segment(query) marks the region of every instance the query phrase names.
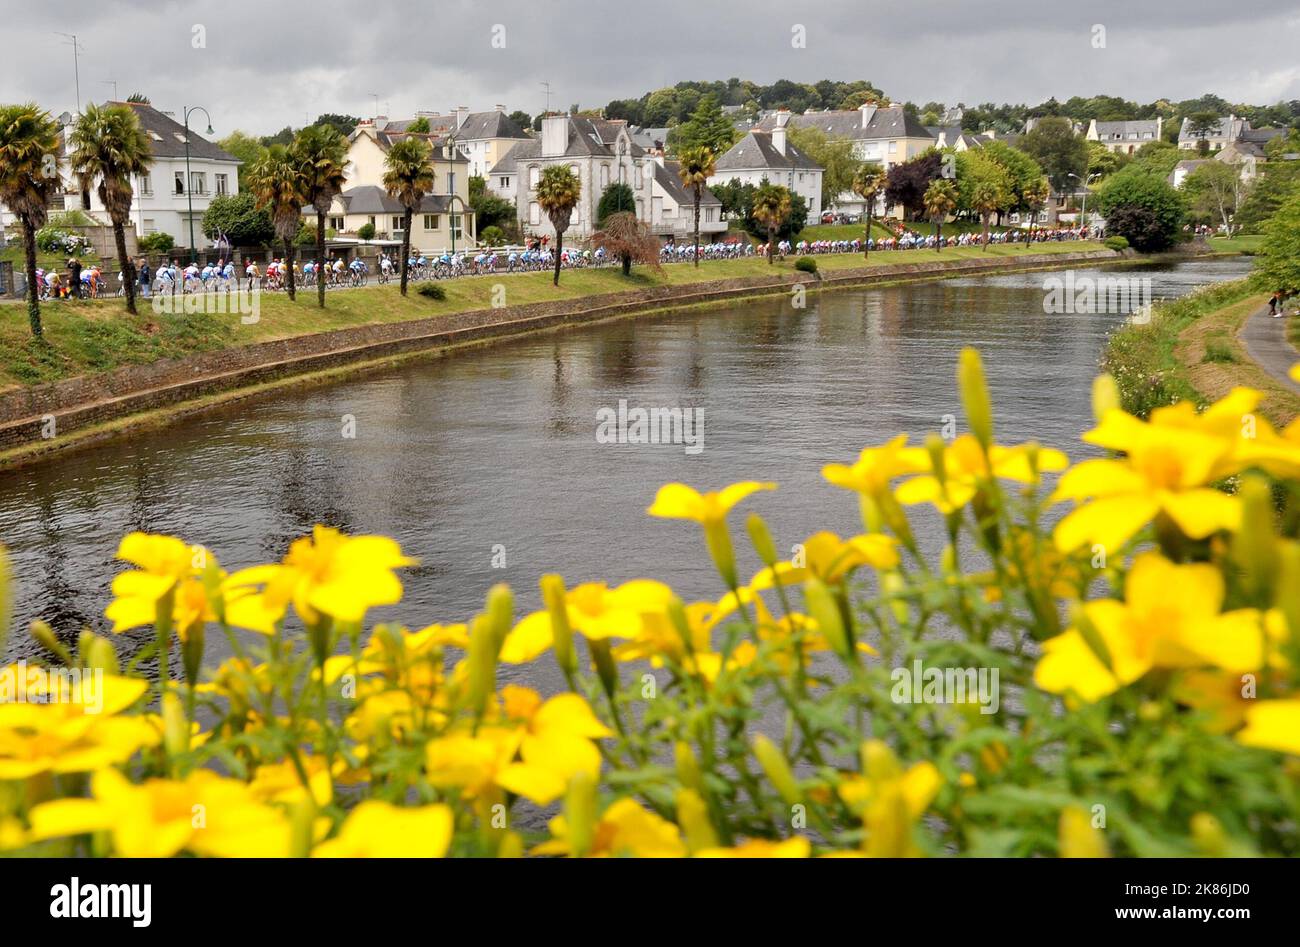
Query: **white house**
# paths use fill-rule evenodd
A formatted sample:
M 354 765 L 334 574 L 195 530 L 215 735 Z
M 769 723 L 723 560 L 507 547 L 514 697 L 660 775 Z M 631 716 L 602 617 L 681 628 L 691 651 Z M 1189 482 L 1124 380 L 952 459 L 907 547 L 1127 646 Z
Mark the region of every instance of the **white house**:
M 692 240 L 694 235 L 694 189 L 681 183 L 679 163 L 657 155 L 652 190 L 652 211 L 650 225 L 652 232 L 664 239 L 679 243 Z M 701 189 L 699 230 L 701 242 L 712 242 L 729 228 L 723 214 L 721 201 L 706 187 Z
M 467 159 L 470 176 L 484 177 L 518 141 L 527 140 L 532 137 L 507 116 L 504 105 L 498 103 L 492 111 L 472 112 L 465 106 L 459 106 L 448 114 L 429 111 L 417 111 L 415 120 L 387 121 L 385 127 L 392 131 L 405 130 L 414 121 L 422 118 L 428 121 L 431 134 L 452 138 Z
M 1251 129 L 1250 121 L 1231 114 L 1227 117 L 1220 119 L 1215 127 L 1202 137 L 1191 134 L 1191 118 L 1184 118 L 1179 132 L 1178 145 L 1180 149 L 1197 150 L 1201 140 L 1206 141 L 1210 152 L 1217 151 L 1241 137 L 1242 133 Z
M 821 194 L 824 168 L 788 141 L 787 128 L 790 112 L 781 112 L 776 115 L 770 130 L 752 129 L 715 162 L 715 174 L 708 179 L 709 185 L 726 184 L 736 179 L 742 184 L 761 185 L 764 181 L 784 187 L 803 198 L 807 204 L 809 222 L 816 222 L 822 213 Z
M 1085 136 L 1086 140 L 1100 143 L 1110 151 L 1117 153 L 1133 154 L 1145 144 L 1162 139 L 1163 129 L 1163 117 L 1152 120 L 1118 121 L 1104 121 L 1090 120 Z
M 567 165 L 580 182 L 581 198 L 573 213 L 566 240 L 585 241 L 597 230 L 596 215 L 601 196 L 611 184 L 622 182 L 632 190 L 634 207 L 627 208 L 649 226 L 653 209 L 653 189 L 657 165 L 655 159 L 633 141 L 626 123 L 580 116 L 552 115 L 543 118 L 541 136 L 517 142 L 487 174 L 487 187 L 496 194 L 515 203 L 522 230 L 527 234 L 554 237 L 554 227 L 536 199 L 536 188 L 544 168 L 553 165 Z

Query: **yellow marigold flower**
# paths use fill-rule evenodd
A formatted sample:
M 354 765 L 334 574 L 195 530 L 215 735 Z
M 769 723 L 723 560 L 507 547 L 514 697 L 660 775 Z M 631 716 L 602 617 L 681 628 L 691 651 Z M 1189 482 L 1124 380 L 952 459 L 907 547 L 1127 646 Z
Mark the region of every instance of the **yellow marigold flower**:
M 942 778 L 937 768 L 930 762 L 919 762 L 904 771 L 893 752 L 882 740 L 869 740 L 862 745 L 863 775 L 851 774 L 842 778 L 838 787 L 839 794 L 851 811 L 862 817 L 866 831 L 864 843 L 866 854 L 872 857 L 906 857 L 918 854 L 912 835 L 914 825 L 929 807 L 942 786 Z
M 261 602 L 266 612 L 282 617 L 290 603 L 304 623 L 315 624 L 322 613 L 342 622 L 361 622 L 369 608 L 400 602 L 403 588 L 394 570 L 415 565 L 418 561 L 403 555 L 397 542 L 382 536 L 348 536 L 333 528 L 317 525 L 310 536 L 295 540 L 282 563 L 241 570 L 228 580 L 231 587 L 262 586 Z
M 1070 512 L 1056 527 L 1054 537 L 1059 549 L 1069 552 L 1088 542 L 1114 552 L 1161 512 L 1167 515 L 1188 538 L 1202 539 L 1221 529 L 1235 530 L 1240 522 L 1240 500 L 1207 486 L 1235 468 L 1232 458 L 1236 442 L 1217 431 L 1218 419 L 1201 426 L 1184 426 L 1169 415 L 1164 423 L 1144 422 L 1116 409 L 1109 411 L 1100 425 L 1082 437 L 1091 444 L 1127 453 L 1123 459 L 1096 459 L 1080 462 L 1063 475 L 1051 500 L 1092 500 Z
M 688 852 L 677 825 L 647 810 L 630 798 L 622 798 L 615 802 L 603 813 L 596 826 L 592 845 L 589 854 L 595 856 L 626 857 L 684 857 Z M 571 855 L 566 818 L 557 815 L 548 822 L 553 839 L 532 849 L 535 854 Z
M 312 853 L 313 857 L 443 858 L 450 847 L 454 830 L 453 812 L 448 806 L 439 804 L 411 808 L 394 806 L 377 800 L 368 800 L 359 804 L 348 816 L 336 837 L 319 844 Z
M 1264 700 L 1255 702 L 1245 710 L 1246 726 L 1235 736 L 1238 742 L 1245 745 L 1273 750 L 1294 755 L 1300 755 L 1300 699 L 1286 699 Z
M 290 850 L 290 822 L 281 810 L 257 801 L 244 783 L 202 769 L 193 771 L 183 780 L 150 779 L 136 786 L 112 768 L 97 771 L 92 780 L 92 799 L 65 798 L 35 806 L 30 815 L 32 840 L 38 840 L 103 831 L 111 832 L 115 854 L 125 857 L 169 857 L 182 851 L 222 857 L 288 857 Z
M 925 472 L 930 466 L 928 455 L 924 448 L 906 446 L 908 438 L 906 434 L 898 436 L 878 447 L 869 447 L 862 450 L 858 460 L 851 465 L 833 463 L 822 467 L 822 476 L 833 485 L 872 497 L 880 497 L 888 491 L 893 480 L 900 476 Z
M 568 591 L 565 597 L 566 611 L 571 629 L 581 633 L 590 640 L 601 640 L 613 638 L 635 638 L 641 634 L 648 616 L 663 616 L 673 595 L 672 590 L 665 584 L 651 580 L 637 579 L 612 589 L 604 583 L 584 583 Z M 500 651 L 499 660 L 504 663 L 523 664 L 531 661 L 552 646 L 554 639 L 551 615 L 546 609 L 526 615 L 507 635 Z
M 84 678 L 80 686 L 50 702 L 31 701 L 40 696 L 39 689 L 29 688 L 28 701 L 0 701 L 0 780 L 20 780 L 42 773 L 68 773 L 89 772 L 126 761 L 139 750 L 161 742 L 161 729 L 143 716 L 116 716 L 134 703 L 147 691 L 148 683 L 142 679 L 105 675 L 97 681 L 91 677 Z M 5 675 L 17 675 L 16 666 L 4 670 Z
M 1059 822 L 1059 853 L 1062 858 L 1102 858 L 1109 857 L 1109 849 L 1103 833 L 1091 824 L 1089 813 L 1079 806 L 1068 806 L 1061 811 Z
M 754 839 L 731 848 L 716 848 L 704 849 L 696 853 L 694 857 L 705 858 L 808 858 L 811 853 L 811 843 L 805 837 L 797 836 L 786 840 L 776 841 Z
M 842 540 L 833 532 L 823 531 L 810 536 L 803 542 L 803 562 L 784 561 L 758 572 L 750 582 L 749 589 L 756 591 L 782 586 L 800 585 L 811 576 L 829 584 L 839 582 L 857 568 L 868 565 L 879 570 L 889 570 L 897 567 L 899 559 L 895 540 L 880 533 L 865 534 Z
M 1250 671 L 1260 667 L 1264 658 L 1262 617 L 1256 609 L 1245 609 L 1219 614 L 1226 592 L 1221 571 L 1208 564 L 1175 565 L 1153 551 L 1137 557 L 1127 577 L 1124 602 L 1108 599 L 1089 602 L 1082 607 L 1088 629 L 1073 628 L 1046 641 L 1033 679 L 1041 689 L 1058 694 L 1070 692 L 1091 703 L 1135 681 L 1156 667 L 1175 668 L 1216 667 L 1231 671 Z M 1097 653 L 1101 648 L 1108 654 L 1109 667 Z M 1092 643 L 1085 634 L 1086 630 L 1096 634 Z
M 746 481 L 729 485 L 720 491 L 701 494 L 689 486 L 679 483 L 670 483 L 660 488 L 652 505 L 647 511 L 651 516 L 691 520 L 701 524 L 704 530 L 706 544 L 717 569 L 729 588 L 738 586 L 733 550 L 725 519 L 728 512 L 737 504 L 755 492 L 776 489 L 776 484 L 768 482 Z
M 1062 452 L 1030 443 L 1011 447 L 991 445 L 987 453 L 972 434 L 963 434 L 943 448 L 943 480 L 934 473 L 924 474 L 906 481 L 894 492 L 899 502 L 908 505 L 931 503 L 945 515 L 962 508 L 973 499 L 978 489 L 993 479 L 1007 479 L 1027 484 L 1037 482 L 1041 473 L 1063 470 L 1069 462 Z
M 299 760 L 307 774 L 308 786 L 304 786 L 297 768 L 291 759 L 286 758 L 277 762 L 266 763 L 257 767 L 249 784 L 249 790 L 256 799 L 266 802 L 292 804 L 310 796 L 316 806 L 322 808 L 330 804 L 333 798 L 333 787 L 330 773 L 325 760 L 319 757 L 304 756 Z

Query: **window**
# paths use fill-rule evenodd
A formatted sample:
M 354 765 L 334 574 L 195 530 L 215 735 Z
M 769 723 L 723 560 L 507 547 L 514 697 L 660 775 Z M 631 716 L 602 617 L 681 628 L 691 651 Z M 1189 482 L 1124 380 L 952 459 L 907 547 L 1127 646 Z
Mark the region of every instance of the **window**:
M 580 176 L 580 167 L 576 164 L 570 165 L 570 171 L 573 176 L 578 177 Z
M 190 183 L 191 190 L 196 194 L 201 195 L 206 194 L 206 175 L 202 172 L 191 172 Z
M 144 218 L 143 222 L 144 232 L 147 235 L 157 233 L 156 220 L 151 218 Z
M 175 174 L 174 193 L 177 195 L 181 195 L 185 194 L 184 171 L 176 171 Z
M 151 176 L 147 173 L 140 176 L 140 192 L 142 196 L 152 196 L 153 192 Z
M 607 187 L 610 182 L 610 168 L 608 164 L 602 164 L 600 171 L 600 184 L 602 188 Z
M 890 141 L 888 145 L 888 153 L 891 155 L 895 155 L 897 152 L 897 141 Z
M 368 223 L 373 227 L 377 227 L 377 220 L 375 216 L 372 215 L 368 217 Z
M 508 189 L 510 186 L 510 181 L 511 179 L 507 176 L 500 176 L 499 179 L 499 187 L 502 189 Z
M 643 170 L 641 165 L 637 165 L 635 169 L 635 188 L 639 190 L 643 188 Z
M 530 202 L 529 207 L 529 223 L 534 226 L 539 225 L 541 221 L 540 214 L 540 205 L 536 202 Z
M 394 216 L 391 218 L 392 224 L 392 231 L 396 233 L 401 233 L 403 230 L 404 220 L 402 216 Z
M 344 230 L 345 222 L 343 217 L 331 217 L 329 220 L 329 226 L 337 232 L 341 232 Z
M 438 230 L 440 226 L 439 215 L 431 214 L 425 214 L 423 217 L 423 226 L 425 231 L 433 231 Z
M 228 176 L 225 174 L 215 174 L 215 192 L 217 196 L 225 196 L 228 192 Z
M 638 219 L 645 219 L 644 204 L 644 200 L 641 198 L 636 198 L 636 207 Z
M 452 239 L 462 239 L 463 235 L 462 226 L 462 215 L 456 214 L 449 214 L 449 226 Z
M 539 182 L 540 174 L 540 169 L 536 166 L 529 167 L 529 188 L 536 188 Z

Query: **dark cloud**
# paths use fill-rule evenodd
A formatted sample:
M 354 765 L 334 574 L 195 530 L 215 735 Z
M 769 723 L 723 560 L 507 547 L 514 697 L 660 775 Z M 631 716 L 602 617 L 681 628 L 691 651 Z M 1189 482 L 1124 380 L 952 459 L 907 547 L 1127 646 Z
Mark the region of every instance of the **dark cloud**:
M 1247 6 L 1214 0 L 1094 0 L 1088 4 L 1023 0 L 920 0 L 888 4 L 872 0 L 823 0 L 814 4 L 752 0 L 659 0 L 655 2 L 403 0 L 365 2 L 232 0 L 204 3 L 131 0 L 39 5 L 2 0 L 3 54 L 0 58 L 0 102 L 32 99 L 57 112 L 74 106 L 72 50 L 54 31 L 77 32 L 81 40 L 81 99 L 106 99 L 113 78 L 121 97 L 141 90 L 163 109 L 196 103 L 209 108 L 219 135 L 237 127 L 260 134 L 330 111 L 370 116 L 377 94 L 380 112 L 403 116 L 417 109 L 488 108 L 498 102 L 534 113 L 545 105 L 542 82 L 551 82 L 553 107 L 594 106 L 687 79 L 868 79 L 899 100 L 1036 103 L 1054 96 L 1113 94 L 1141 102 L 1216 93 L 1230 100 L 1261 104 L 1300 98 L 1300 68 L 1293 53 L 1300 38 L 1300 15 L 1293 0 L 1254 0 Z M 791 48 L 793 26 L 806 28 L 807 48 Z M 494 26 L 505 28 L 505 49 L 493 48 Z M 1093 30 L 1105 27 L 1106 47 L 1093 48 Z M 205 49 L 192 45 L 196 26 L 206 31 Z

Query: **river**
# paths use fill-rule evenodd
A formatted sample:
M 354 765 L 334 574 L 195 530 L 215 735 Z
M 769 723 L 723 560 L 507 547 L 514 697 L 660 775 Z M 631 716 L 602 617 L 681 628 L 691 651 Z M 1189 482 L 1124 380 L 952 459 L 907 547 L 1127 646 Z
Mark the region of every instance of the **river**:
M 983 352 L 1001 442 L 1039 440 L 1080 455 L 1079 433 L 1090 425 L 1089 388 L 1107 334 L 1124 315 L 1045 315 L 1044 274 L 1032 272 L 812 295 L 800 311 L 786 299 L 743 301 L 722 309 L 620 321 L 512 341 L 364 375 L 327 387 L 289 389 L 204 412 L 159 429 L 141 431 L 0 475 L 0 540 L 10 548 L 18 584 L 8 658 L 35 652 L 25 628 L 40 617 L 70 642 L 84 625 L 103 631 L 118 539 L 132 529 L 168 533 L 206 544 L 228 570 L 280 558 L 290 541 L 322 522 L 353 533 L 390 534 L 422 562 L 406 576 L 406 600 L 373 616 L 415 626 L 468 618 L 492 582 L 509 581 L 524 607 L 536 607 L 538 576 L 557 570 L 570 582 L 650 576 L 667 581 L 688 601 L 720 592 L 695 525 L 652 519 L 644 513 L 660 484 L 675 480 L 710 489 L 741 479 L 777 480 L 780 490 L 748 500 L 733 521 L 740 541 L 744 512 L 762 512 L 784 550 L 818 529 L 858 530 L 855 501 L 819 477 L 824 462 L 852 460 L 861 448 L 906 431 L 918 439 L 961 413 L 953 377 L 959 348 L 972 344 Z M 703 412 L 703 446 L 598 443 L 597 411 L 617 408 L 622 399 L 631 407 L 679 407 Z M 1116 275 L 1149 277 L 1155 298 L 1178 296 L 1208 282 L 1240 277 L 1250 269 L 1246 257 L 1118 269 Z M 127 652 L 149 637 L 141 630 L 121 642 Z M 213 664 L 226 646 L 210 637 Z M 1103 270 L 1079 269 L 1075 278 L 1103 276 Z M 742 557 L 742 573 L 756 566 L 751 555 Z

